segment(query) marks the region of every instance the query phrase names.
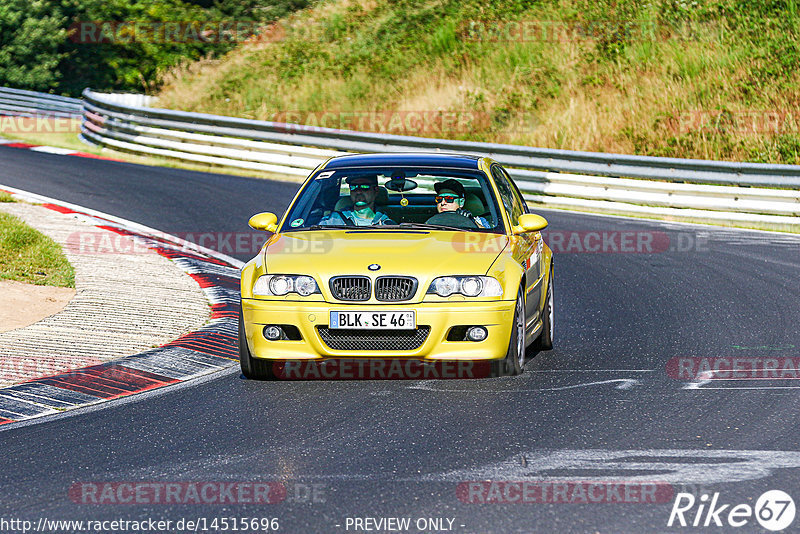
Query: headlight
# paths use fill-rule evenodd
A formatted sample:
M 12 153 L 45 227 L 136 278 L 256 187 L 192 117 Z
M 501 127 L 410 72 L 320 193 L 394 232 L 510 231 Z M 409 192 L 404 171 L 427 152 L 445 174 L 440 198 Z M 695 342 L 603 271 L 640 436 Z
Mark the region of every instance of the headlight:
M 495 297 L 502 296 L 502 288 L 499 282 L 495 278 L 484 276 L 446 276 L 434 279 L 427 292 L 429 294 L 435 294 L 444 297 L 457 293 L 470 297 Z
M 319 289 L 315 281 L 312 277 L 303 275 L 263 275 L 258 278 L 253 286 L 253 294 L 264 296 L 283 296 L 293 292 L 303 296 L 307 296 L 315 293 L 319 293 Z
M 270 295 L 272 294 L 269 289 L 270 276 L 260 276 L 256 281 L 253 287 L 253 295 Z
M 429 291 L 437 294 L 443 297 L 446 297 L 458 291 L 459 287 L 459 282 L 457 278 L 453 277 L 441 277 L 434 280 Z
M 460 284 L 460 292 L 466 296 L 474 297 L 480 294 L 483 285 L 481 279 L 478 277 L 469 277 L 461 279 Z
M 294 286 L 295 290 L 299 295 L 303 296 L 307 296 L 317 291 L 317 286 L 313 278 L 306 276 L 298 276 L 294 281 Z
M 292 278 L 285 276 L 273 276 L 269 282 L 268 286 L 271 294 L 279 296 L 285 295 L 293 290 L 293 282 Z

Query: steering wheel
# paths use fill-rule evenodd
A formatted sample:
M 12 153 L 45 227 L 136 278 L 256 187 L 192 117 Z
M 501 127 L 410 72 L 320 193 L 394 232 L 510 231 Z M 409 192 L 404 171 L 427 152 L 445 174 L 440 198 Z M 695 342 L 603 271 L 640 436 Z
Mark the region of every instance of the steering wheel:
M 455 227 L 468 229 L 477 228 L 478 227 L 474 220 L 464 215 L 453 212 L 443 212 L 435 215 L 427 220 L 425 224 L 430 224 Z

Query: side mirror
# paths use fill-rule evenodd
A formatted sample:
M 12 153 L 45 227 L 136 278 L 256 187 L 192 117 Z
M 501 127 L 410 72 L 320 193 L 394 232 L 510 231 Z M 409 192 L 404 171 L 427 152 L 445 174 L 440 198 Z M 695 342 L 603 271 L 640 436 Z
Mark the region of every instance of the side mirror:
M 252 229 L 267 231 L 274 233 L 277 229 L 277 224 L 278 220 L 276 214 L 269 212 L 263 212 L 252 216 L 249 220 L 248 224 Z
M 539 215 L 529 213 L 520 215 L 518 225 L 513 227 L 512 231 L 514 235 L 530 232 L 540 231 L 548 226 L 548 221 Z

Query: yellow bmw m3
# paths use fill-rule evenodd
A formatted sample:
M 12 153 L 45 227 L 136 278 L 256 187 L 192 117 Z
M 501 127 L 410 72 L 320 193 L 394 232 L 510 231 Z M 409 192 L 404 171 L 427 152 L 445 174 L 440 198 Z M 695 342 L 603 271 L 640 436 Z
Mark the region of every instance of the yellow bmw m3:
M 280 222 L 273 213 L 260 213 L 249 219 L 252 228 L 273 232 L 258 255 L 242 267 L 239 346 L 242 374 L 253 379 L 281 378 L 285 366 L 343 360 L 366 362 L 381 360 L 429 363 L 484 362 L 495 376 L 521 374 L 527 353 L 553 348 L 553 255 L 540 234 L 548 221 L 530 212 L 508 172 L 490 158 L 443 154 L 372 154 L 334 157 L 314 170 L 299 190 Z

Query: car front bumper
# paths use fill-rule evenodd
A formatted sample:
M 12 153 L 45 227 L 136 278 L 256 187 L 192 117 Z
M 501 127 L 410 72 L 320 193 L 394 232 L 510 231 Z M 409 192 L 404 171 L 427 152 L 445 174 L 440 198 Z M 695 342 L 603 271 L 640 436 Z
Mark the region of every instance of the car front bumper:
M 429 303 L 372 306 L 368 304 L 333 304 L 325 302 L 307 302 L 249 299 L 243 299 L 242 304 L 246 336 L 251 354 L 253 358 L 280 360 L 301 360 L 335 358 L 409 358 L 425 360 L 491 360 L 505 357 L 507 350 L 513 321 L 515 301 L 497 301 Z M 319 328 L 327 328 L 331 311 L 338 310 L 415 310 L 417 327 L 427 326 L 431 329 L 422 343 L 416 348 L 391 350 L 339 349 L 335 349 L 323 340 Z M 263 333 L 264 325 L 285 324 L 297 326 L 303 340 L 297 341 L 283 340 L 271 341 L 265 338 Z M 453 326 L 484 326 L 488 333 L 487 338 L 480 342 L 447 340 L 448 333 Z M 393 330 L 387 330 L 382 332 L 391 337 Z

